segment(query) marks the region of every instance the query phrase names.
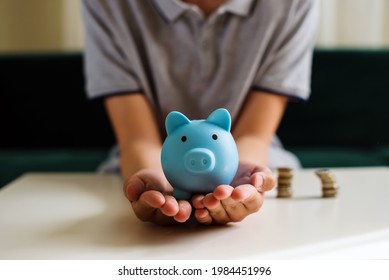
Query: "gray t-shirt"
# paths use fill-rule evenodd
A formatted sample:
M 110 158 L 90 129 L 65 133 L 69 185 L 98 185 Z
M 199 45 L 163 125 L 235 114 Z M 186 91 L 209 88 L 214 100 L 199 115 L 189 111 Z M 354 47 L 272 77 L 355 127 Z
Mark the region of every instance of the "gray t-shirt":
M 177 0 L 83 0 L 83 11 L 86 35 L 85 46 L 87 89 L 89 97 L 94 98 L 141 91 L 148 97 L 162 119 L 173 109 L 182 112 L 192 119 L 207 117 L 210 112 L 219 107 L 227 108 L 234 119 L 237 115 L 250 89 L 259 89 L 304 100 L 308 97 L 310 85 L 311 57 L 317 16 L 317 0 L 230 0 L 211 16 L 205 19 L 197 7 Z
M 222 107 L 228 109 L 234 122 L 247 95 L 250 90 L 260 90 L 275 94 L 285 95 L 295 100 L 304 100 L 308 98 L 310 89 L 311 60 L 318 14 L 318 0 L 229 0 L 210 16 L 206 19 L 197 7 L 178 0 L 83 0 L 83 14 L 85 30 L 85 63 L 88 97 L 95 98 L 138 92 L 145 94 L 154 108 L 161 130 L 167 113 L 174 110 L 182 112 L 191 119 L 206 118 L 214 109 Z

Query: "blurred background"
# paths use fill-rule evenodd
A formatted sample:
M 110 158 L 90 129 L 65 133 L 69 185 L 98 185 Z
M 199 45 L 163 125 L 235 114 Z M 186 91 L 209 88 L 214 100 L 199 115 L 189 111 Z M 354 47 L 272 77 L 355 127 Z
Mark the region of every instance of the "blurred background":
M 83 46 L 82 23 L 80 16 L 80 0 L 0 0 L 0 52 L 31 52 L 54 51 L 73 51 L 81 50 Z M 378 48 L 389 47 L 389 0 L 321 0 L 321 14 L 317 42 L 317 46 L 323 48 Z
M 83 73 L 83 30 L 80 12 L 80 0 L 0 0 L 0 93 L 1 97 L 0 124 L 0 187 L 26 172 L 51 172 L 68 171 L 72 172 L 95 171 L 97 167 L 106 157 L 115 140 L 101 100 L 88 101 L 85 94 L 85 79 Z M 277 132 L 286 147 L 299 157 L 304 168 L 375 166 L 389 166 L 389 116 L 387 107 L 389 103 L 389 0 L 320 0 L 320 18 L 312 71 L 312 95 L 307 103 L 289 105 Z

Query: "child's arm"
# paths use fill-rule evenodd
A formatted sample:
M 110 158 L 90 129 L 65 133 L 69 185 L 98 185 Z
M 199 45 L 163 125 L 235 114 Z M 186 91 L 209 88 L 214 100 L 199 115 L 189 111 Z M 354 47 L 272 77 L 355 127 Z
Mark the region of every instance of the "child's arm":
M 288 101 L 287 97 L 264 92 L 252 91 L 249 94 L 234 128 L 233 129 L 233 134 L 238 146 L 239 156 L 241 161 L 248 161 L 259 166 L 267 166 L 267 160 L 268 148 L 272 139 L 274 136 L 284 113 Z
M 232 184 L 235 188 L 226 185 L 217 187 L 214 192 L 205 196 L 195 196 L 193 199 L 193 204 L 196 209 L 195 214 L 198 221 L 205 224 L 214 223 L 222 224 L 236 221 L 240 221 L 250 214 L 259 210 L 263 202 L 263 192 L 270 190 L 274 187 L 275 181 L 270 170 L 265 167 L 267 163 L 267 151 L 271 140 L 275 133 L 284 112 L 287 102 L 287 97 L 280 96 L 263 92 L 250 92 L 250 93 L 233 130 L 233 133 L 238 147 L 240 162 L 237 175 Z
M 130 94 L 106 98 L 105 103 L 120 149 L 121 172 L 124 180 L 124 190 L 126 197 L 130 200 L 134 211 L 138 218 L 145 221 L 151 221 L 160 224 L 167 224 L 175 221 L 182 222 L 186 221 L 190 217 L 191 207 L 188 201 L 178 201 L 171 196 L 173 189 L 167 181 L 164 176 L 160 162 L 160 154 L 162 142 L 154 115 L 150 106 L 143 94 Z

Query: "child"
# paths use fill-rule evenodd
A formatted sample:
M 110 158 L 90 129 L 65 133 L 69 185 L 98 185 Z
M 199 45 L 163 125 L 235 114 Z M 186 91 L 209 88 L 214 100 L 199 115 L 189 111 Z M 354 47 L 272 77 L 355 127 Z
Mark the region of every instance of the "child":
M 318 4 L 316 0 L 150 0 L 140 1 L 118 0 L 83 0 L 83 12 L 85 27 L 87 91 L 90 98 L 103 98 L 118 142 L 120 153 L 120 168 L 124 181 L 124 191 L 139 219 L 160 224 L 185 223 L 193 212 L 197 221 L 202 224 L 222 224 L 239 221 L 259 210 L 263 202 L 264 192 L 273 188 L 275 183 L 269 167 L 285 166 L 298 167 L 298 160 L 284 149 L 274 135 L 284 112 L 288 100 L 306 100 L 309 95 L 310 71 Z M 238 147 L 240 161 L 237 174 L 231 185 L 218 186 L 212 194 L 194 196 L 191 201 L 177 200 L 171 196 L 172 190 L 163 173 L 160 163 L 160 151 L 165 136 L 163 123 L 167 114 L 174 110 L 182 112 L 191 119 L 204 119 L 215 109 L 222 107 L 228 109 L 232 116 L 233 124 L 232 132 Z

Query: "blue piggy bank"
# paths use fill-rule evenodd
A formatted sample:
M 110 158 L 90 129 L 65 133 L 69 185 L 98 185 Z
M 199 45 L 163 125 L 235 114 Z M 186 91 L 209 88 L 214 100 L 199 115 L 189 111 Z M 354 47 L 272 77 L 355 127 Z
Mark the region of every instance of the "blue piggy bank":
M 162 147 L 161 158 L 162 168 L 167 179 L 174 188 L 174 197 L 178 199 L 189 199 L 194 193 L 208 193 L 213 191 L 215 187 L 221 184 L 230 184 L 236 173 L 238 166 L 238 153 L 236 144 L 230 132 L 231 126 L 231 118 L 229 112 L 225 109 L 219 109 L 212 112 L 206 120 L 194 120 L 190 121 L 186 116 L 181 113 L 174 111 L 168 114 L 165 124 L 166 125 L 167 137 Z

